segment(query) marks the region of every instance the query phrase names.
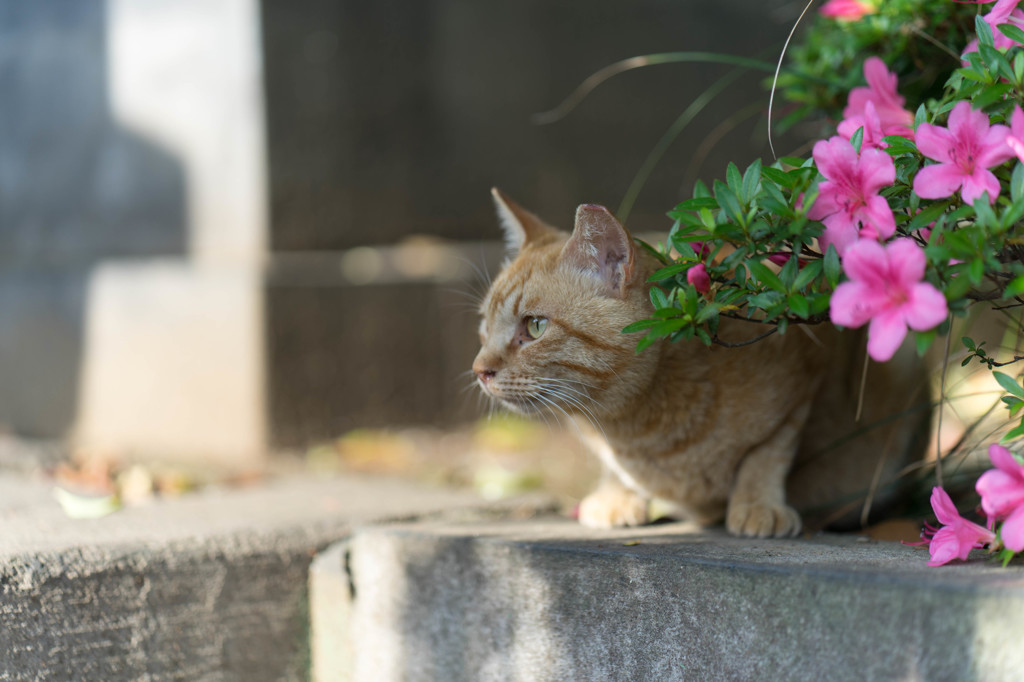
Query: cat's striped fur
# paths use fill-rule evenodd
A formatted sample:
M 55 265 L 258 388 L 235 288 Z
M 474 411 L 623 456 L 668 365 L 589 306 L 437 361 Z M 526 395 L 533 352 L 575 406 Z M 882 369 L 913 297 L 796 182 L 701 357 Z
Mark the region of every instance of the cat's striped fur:
M 601 485 L 580 504 L 580 521 L 594 527 L 637 525 L 647 520 L 648 499 L 657 497 L 676 504 L 684 515 L 706 524 L 725 519 L 729 532 L 752 536 L 788 536 L 801 530 L 798 511 L 849 497 L 855 507 L 877 475 L 881 490 L 917 451 L 914 444 L 925 410 L 837 446 L 835 441 L 858 427 L 853 421 L 864 346 L 851 334 L 840 335 L 823 324 L 806 334 L 801 328 L 738 348 L 708 347 L 699 342 L 659 343 L 636 355 L 637 336 L 619 333 L 629 323 L 651 316 L 647 278 L 659 264 L 635 246 L 625 228 L 603 207 L 585 204 L 578 209 L 573 235 L 554 229 L 495 190 L 494 195 L 512 257 L 494 282 L 481 306 L 481 349 L 472 366 L 482 390 L 511 409 L 526 414 L 558 414 L 575 419 L 607 469 Z M 912 360 L 873 367 L 862 424 L 871 424 L 926 400 L 921 366 Z M 763 329 L 752 323 L 724 320 L 718 335 L 733 343 L 754 337 Z

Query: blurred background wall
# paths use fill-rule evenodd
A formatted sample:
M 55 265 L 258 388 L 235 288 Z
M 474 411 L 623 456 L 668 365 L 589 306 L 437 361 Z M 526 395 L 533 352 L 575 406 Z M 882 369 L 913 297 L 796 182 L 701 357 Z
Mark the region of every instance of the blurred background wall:
M 557 106 L 587 75 L 619 59 L 656 52 L 711 51 L 773 60 L 802 6 L 789 2 L 664 0 L 97 0 L 0 0 L 0 425 L 19 437 L 73 440 L 78 446 L 143 456 L 214 459 L 243 466 L 278 448 L 303 446 L 359 426 L 459 423 L 480 413 L 465 373 L 476 350 L 476 321 L 469 297 L 501 261 L 488 189 L 494 184 L 550 221 L 567 228 L 578 203 L 602 203 L 617 210 L 647 156 L 679 115 L 732 67 L 695 63 L 649 67 L 613 77 L 557 123 L 536 125 L 530 116 Z M 760 71 L 737 79 L 682 132 L 638 195 L 626 222 L 635 233 L 669 229 L 664 213 L 691 191 L 694 179 L 723 177 L 726 164 L 768 156 L 765 132 L 766 93 Z M 781 138 L 775 144 L 785 154 L 796 144 Z

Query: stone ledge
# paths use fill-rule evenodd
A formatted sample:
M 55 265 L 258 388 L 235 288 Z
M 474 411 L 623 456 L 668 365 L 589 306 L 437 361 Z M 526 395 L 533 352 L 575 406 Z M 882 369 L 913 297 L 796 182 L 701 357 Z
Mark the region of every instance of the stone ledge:
M 67 519 L 50 494 L 50 486 L 20 478 L 0 478 L 0 679 L 181 680 L 259 680 L 308 679 L 308 564 L 317 552 L 349 534 L 354 524 L 486 506 L 473 495 L 386 479 L 355 477 L 320 480 L 297 478 L 243 490 L 215 490 L 127 510 L 96 520 Z
M 392 680 L 648 680 L 752 679 L 904 680 L 909 679 L 1018 680 L 1024 667 L 1024 568 L 1001 569 L 985 561 L 936 569 L 927 567 L 925 551 L 889 542 L 864 542 L 852 537 L 822 536 L 807 540 L 740 540 L 675 524 L 611 532 L 590 531 L 563 519 L 546 519 L 514 523 L 423 523 L 359 530 L 347 544 L 349 576 L 338 560 L 320 567 L 313 580 L 350 580 L 355 597 L 337 611 L 348 615 L 352 657 L 345 670 L 322 674 L 319 679 Z

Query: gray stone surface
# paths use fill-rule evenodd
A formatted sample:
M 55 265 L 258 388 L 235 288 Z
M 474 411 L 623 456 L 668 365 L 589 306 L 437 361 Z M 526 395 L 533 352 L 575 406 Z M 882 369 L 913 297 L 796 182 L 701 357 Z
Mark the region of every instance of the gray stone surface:
M 1024 567 L 1001 569 L 984 561 L 938 569 L 926 567 L 926 551 L 897 544 L 824 536 L 808 540 L 740 540 L 715 532 L 694 533 L 677 524 L 614 532 L 588 531 L 564 519 L 500 524 L 421 524 L 364 529 L 352 537 L 349 558 L 354 598 L 351 624 L 354 679 L 361 681 L 612 680 L 1019 680 L 1024 666 Z
M 57 505 L 46 482 L 0 477 L 0 679 L 107 680 L 295 680 L 308 678 L 308 629 L 307 572 L 315 553 L 348 534 L 354 524 L 437 511 L 480 507 L 479 501 L 471 495 L 376 478 L 290 479 L 251 489 L 210 491 L 127 510 L 96 520 L 69 520 Z

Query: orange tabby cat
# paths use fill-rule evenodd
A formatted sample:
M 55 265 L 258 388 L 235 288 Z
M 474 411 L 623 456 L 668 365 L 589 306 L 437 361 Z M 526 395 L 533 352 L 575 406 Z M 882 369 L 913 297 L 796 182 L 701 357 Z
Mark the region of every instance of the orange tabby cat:
M 514 260 L 505 265 L 482 303 L 481 349 L 472 366 L 482 390 L 513 410 L 524 414 L 553 413 L 573 417 L 606 468 L 601 484 L 579 504 L 579 521 L 594 528 L 645 524 L 649 499 L 656 497 L 675 504 L 684 516 L 705 524 L 723 520 L 731 533 L 748 536 L 793 536 L 801 530 L 800 510 L 812 510 L 834 502 L 850 502 L 845 511 L 857 513 L 867 490 L 885 491 L 906 463 L 920 454 L 917 435 L 928 414 L 923 370 L 915 358 L 871 366 L 860 424 L 854 422 L 864 354 L 861 335 L 837 332 L 827 325 L 796 329 L 741 347 L 706 346 L 699 341 L 655 344 L 637 355 L 637 336 L 619 333 L 627 324 L 651 315 L 647 278 L 661 264 L 634 244 L 628 232 L 603 206 L 580 205 L 572 235 L 553 228 L 496 191 L 492 191 Z M 722 319 L 719 338 L 735 344 L 756 336 L 765 329 L 754 323 Z M 859 437 L 843 439 L 860 427 Z

